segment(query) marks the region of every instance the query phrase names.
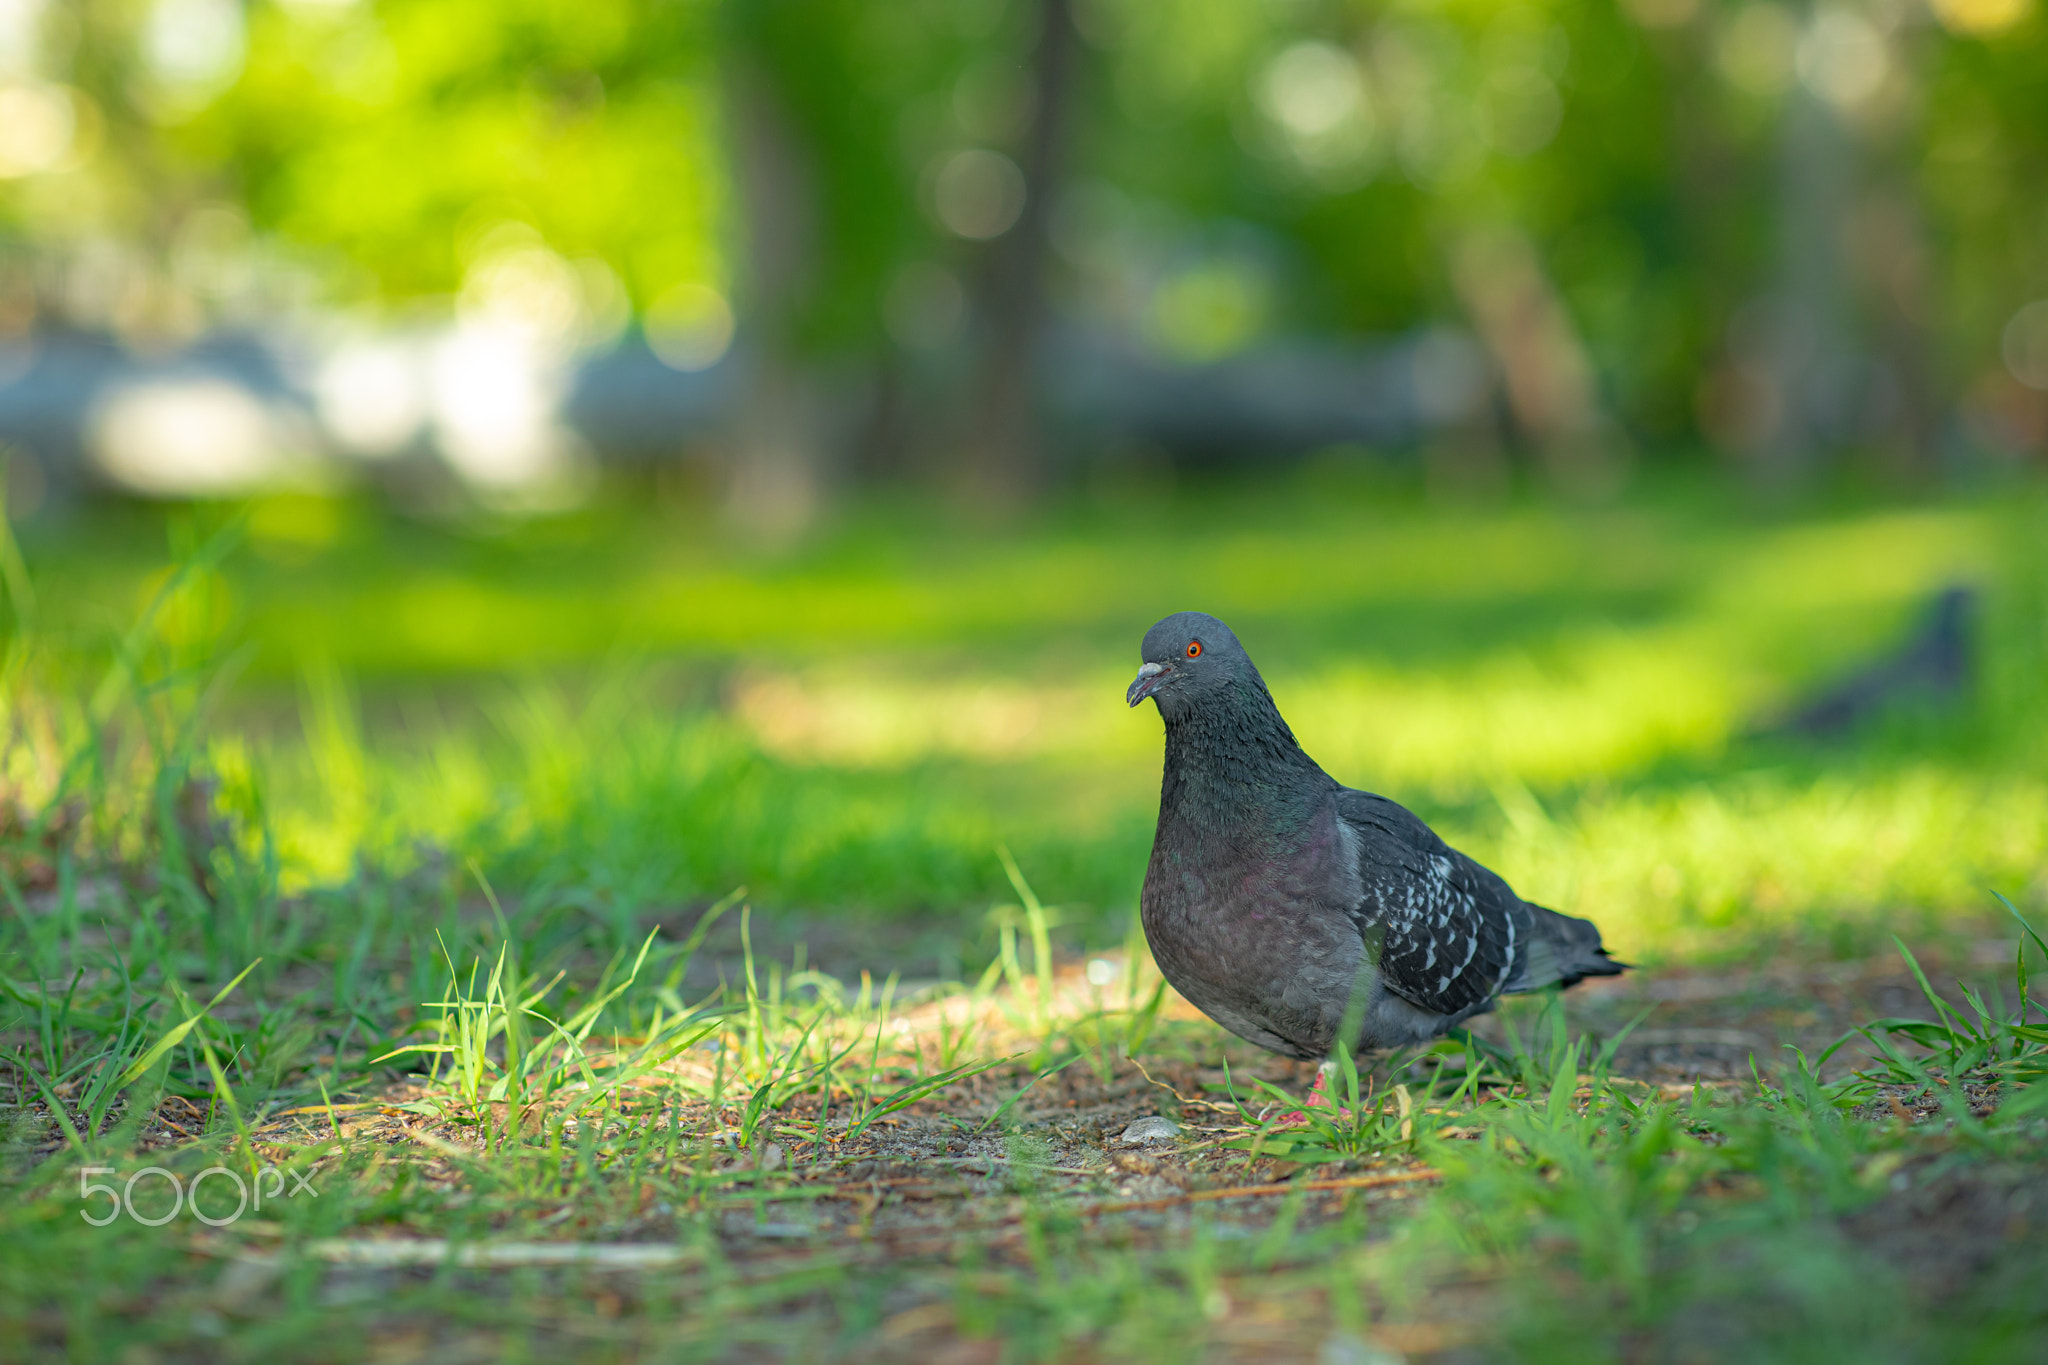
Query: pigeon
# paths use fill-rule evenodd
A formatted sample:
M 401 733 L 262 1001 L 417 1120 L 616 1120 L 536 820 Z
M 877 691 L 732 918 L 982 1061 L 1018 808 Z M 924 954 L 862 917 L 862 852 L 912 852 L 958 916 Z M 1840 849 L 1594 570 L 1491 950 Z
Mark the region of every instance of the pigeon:
M 1974 681 L 1972 645 L 1979 608 L 1977 589 L 1955 585 L 1943 591 L 1930 606 L 1918 631 L 1895 651 L 1796 704 L 1787 718 L 1776 727 L 1759 727 L 1758 734 L 1777 732 L 1815 738 L 1838 737 L 1886 711 L 1915 700 L 1939 708 L 1966 701 Z
M 1166 725 L 1160 815 L 1141 897 L 1141 921 L 1156 963 L 1176 991 L 1230 1032 L 1274 1053 L 1329 1063 L 1340 1040 L 1356 1052 L 1421 1044 L 1492 1008 L 1498 997 L 1620 973 L 1627 965 L 1610 958 L 1593 923 L 1523 901 L 1500 876 L 1446 844 L 1419 818 L 1390 799 L 1339 784 L 1302 750 L 1237 636 L 1214 616 L 1186 611 L 1157 622 L 1143 638 L 1141 667 L 1126 696 L 1131 707 L 1152 698 Z

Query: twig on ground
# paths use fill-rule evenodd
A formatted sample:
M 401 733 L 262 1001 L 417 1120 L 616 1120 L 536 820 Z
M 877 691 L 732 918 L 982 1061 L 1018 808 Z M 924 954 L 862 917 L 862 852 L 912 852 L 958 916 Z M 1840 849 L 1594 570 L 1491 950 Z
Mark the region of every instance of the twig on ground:
M 1329 1191 L 1378 1188 L 1441 1179 L 1439 1171 L 1424 1169 L 1389 1174 L 1274 1183 L 1192 1191 L 1152 1200 L 1103 1203 L 1080 1211 L 1082 1216 L 1091 1217 L 1103 1214 L 1164 1208 L 1186 1203 L 1280 1195 L 1301 1191 Z
M 1041 1173 L 1080 1176 L 1098 1176 L 1112 1173 L 1111 1167 L 1105 1166 L 1087 1168 L 1047 1165 L 1028 1162 L 1018 1162 L 1006 1157 L 931 1157 L 923 1159 L 924 1164 L 957 1167 L 963 1169 L 975 1166 L 989 1167 L 988 1174 L 992 1174 L 997 1166 L 1012 1167 Z

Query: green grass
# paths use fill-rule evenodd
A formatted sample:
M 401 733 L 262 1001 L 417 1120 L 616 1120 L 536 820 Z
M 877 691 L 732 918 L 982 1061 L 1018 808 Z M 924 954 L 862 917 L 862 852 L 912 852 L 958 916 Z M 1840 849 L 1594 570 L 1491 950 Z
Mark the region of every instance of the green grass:
M 1983 1266 L 1938 1295 L 1888 1246 L 1904 1200 L 2040 1183 L 2045 1016 L 2022 948 L 2010 997 L 1943 996 L 1853 1042 L 1861 1076 L 1788 1054 L 1744 1084 L 1667 1092 L 1613 1070 L 1620 1021 L 1511 1012 L 1523 1036 L 1346 1076 L 1353 1117 L 1280 1130 L 1256 1059 L 1163 1003 L 1129 925 L 1157 796 L 1158 720 L 1120 702 L 1143 626 L 1179 607 L 1214 609 L 1245 637 L 1304 743 L 1341 779 L 1404 799 L 1535 899 L 1597 918 L 1620 954 L 1653 965 L 1869 955 L 1898 934 L 1925 956 L 2016 929 L 1992 891 L 2040 924 L 2048 806 L 2048 500 L 2034 487 L 1979 501 L 1759 514 L 1703 488 L 1656 487 L 1619 507 L 1448 509 L 1327 483 L 1126 508 L 1073 508 L 1001 533 L 930 526 L 927 509 L 872 506 L 785 556 L 749 554 L 703 523 L 610 505 L 550 523 L 428 527 L 352 503 L 299 498 L 160 517 L 130 508 L 27 529 L 8 567 L 0 1034 L 8 1196 L 0 1216 L 0 1355 L 10 1359 L 917 1358 L 941 1338 L 991 1359 L 1375 1359 L 1375 1350 L 1522 1359 L 2035 1359 L 2048 1327 L 2025 1284 L 2048 1260 L 2028 1221 L 1964 1229 Z M 1986 590 L 1980 693 L 1956 714 L 1902 713 L 1832 746 L 1743 737 L 1750 720 L 1893 639 L 1936 587 L 1960 578 Z M 1058 1105 L 1142 1084 L 1134 1065 L 1233 1078 L 1173 1105 L 1216 1137 L 1179 1158 L 1197 1189 L 1298 1172 L 1299 1191 L 1160 1221 L 1086 1211 L 1113 1198 L 1115 1149 L 1061 1127 Z M 82 1167 L 254 1170 L 267 1161 L 311 1174 L 319 1190 L 224 1227 L 86 1223 Z M 990 1175 L 957 1216 L 881 1233 L 735 1242 L 848 1201 L 858 1161 L 984 1162 Z M 337 1268 L 319 1247 L 392 1237 L 672 1247 L 667 1268 Z M 914 921 L 921 982 L 840 979 L 750 945 L 796 914 L 859 936 Z M 748 956 L 707 986 L 700 940 L 649 928 L 744 887 Z M 1422 1164 L 1442 1174 L 1437 1192 L 1400 1203 L 1306 1186 Z M 1107 952 L 1121 974 L 1100 989 L 1054 984 L 1051 960 Z
M 539 526 L 430 529 L 353 505 L 288 498 L 254 507 L 240 533 L 186 574 L 153 623 L 164 676 L 190 692 L 211 660 L 232 666 L 191 748 L 249 831 L 267 823 L 288 889 L 339 880 L 362 861 L 402 868 L 420 840 L 499 868 L 515 891 L 572 886 L 627 925 L 641 908 L 748 887 L 770 904 L 951 908 L 1003 892 L 990 848 L 1009 842 L 1053 896 L 1119 933 L 1149 836 L 1158 760 L 1157 718 L 1120 705 L 1139 631 L 1164 611 L 1197 604 L 1229 618 L 1251 644 L 1298 734 L 1335 775 L 1411 803 L 1536 898 L 1596 909 L 1626 953 L 1701 952 L 1764 928 L 1882 942 L 1873 911 L 1930 925 L 1994 887 L 2035 898 L 2048 819 L 2045 503 L 2035 488 L 1976 503 L 1765 516 L 1679 485 L 1614 508 L 1457 511 L 1313 489 L 1108 512 L 1083 508 L 999 537 L 933 526 L 921 510 L 859 512 L 813 547 L 773 559 L 734 550 L 704 524 L 609 507 Z M 1987 588 L 1983 696 L 1967 715 L 1898 720 L 1853 745 L 1814 748 L 1740 738 L 1748 721 L 1894 638 L 1937 586 L 1962 579 Z M 29 533 L 45 695 L 87 692 L 90 662 L 166 581 L 161 529 L 127 522 Z M 182 555 L 200 553 L 205 515 L 173 524 Z M 48 796 L 41 773 L 16 776 L 31 803 Z

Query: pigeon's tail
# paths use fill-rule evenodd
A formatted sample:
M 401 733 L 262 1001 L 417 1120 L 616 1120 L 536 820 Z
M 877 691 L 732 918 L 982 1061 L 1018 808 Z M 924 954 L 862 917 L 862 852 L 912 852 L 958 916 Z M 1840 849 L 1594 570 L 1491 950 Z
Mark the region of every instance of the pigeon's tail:
M 1608 976 L 1620 974 L 1630 965 L 1610 958 L 1603 946 L 1598 929 L 1588 920 L 1571 917 L 1531 903 L 1524 903 L 1530 917 L 1526 951 L 1517 955 L 1522 959 L 1515 977 L 1502 989 L 1509 993 L 1530 992 L 1553 984 L 1568 987 L 1589 976 Z

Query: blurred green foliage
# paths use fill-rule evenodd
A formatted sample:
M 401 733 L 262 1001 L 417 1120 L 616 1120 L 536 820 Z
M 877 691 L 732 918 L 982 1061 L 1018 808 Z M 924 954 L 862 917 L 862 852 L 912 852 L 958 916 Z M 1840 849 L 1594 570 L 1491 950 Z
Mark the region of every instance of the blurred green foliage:
M 1755 299 L 1786 287 L 1787 234 L 1809 233 L 1845 274 L 1844 321 L 1912 406 L 1922 389 L 1959 408 L 1968 439 L 2021 450 L 2047 439 L 2036 403 L 2001 363 L 2001 338 L 2023 305 L 2047 292 L 2048 24 L 2034 0 L 1835 0 L 1803 6 L 1767 0 L 1294 0 L 1084 0 L 1073 9 L 1085 60 L 1062 120 L 1073 144 L 1052 231 L 1067 310 L 1155 339 L 1166 354 L 1208 360 L 1276 332 L 1387 333 L 1461 315 L 1457 248 L 1472 232 L 1508 223 L 1532 243 L 1615 412 L 1642 441 L 1743 443 Z M 576 264 L 603 331 L 681 285 L 748 294 L 747 263 L 775 232 L 793 237 L 794 344 L 849 356 L 886 354 L 886 301 L 908 268 L 937 265 L 975 282 L 990 248 L 948 231 L 932 187 L 948 155 L 983 146 L 1014 156 L 1034 117 L 1028 59 L 1046 8 L 1023 0 L 715 4 L 708 0 L 89 0 L 63 5 L 21 0 L 0 32 L 0 77 L 35 126 L 0 150 L 0 263 L 13 288 L 97 322 L 90 283 L 48 288 L 67 269 L 109 279 L 117 257 L 158 284 L 114 323 L 142 334 L 289 300 L 392 304 L 461 290 L 509 223 Z M 785 160 L 800 192 L 750 200 L 751 163 Z M 1790 198 L 1819 172 L 1836 187 L 1819 220 L 1802 220 Z M 1801 103 L 1823 111 L 1833 141 L 1801 153 L 1794 128 Z

